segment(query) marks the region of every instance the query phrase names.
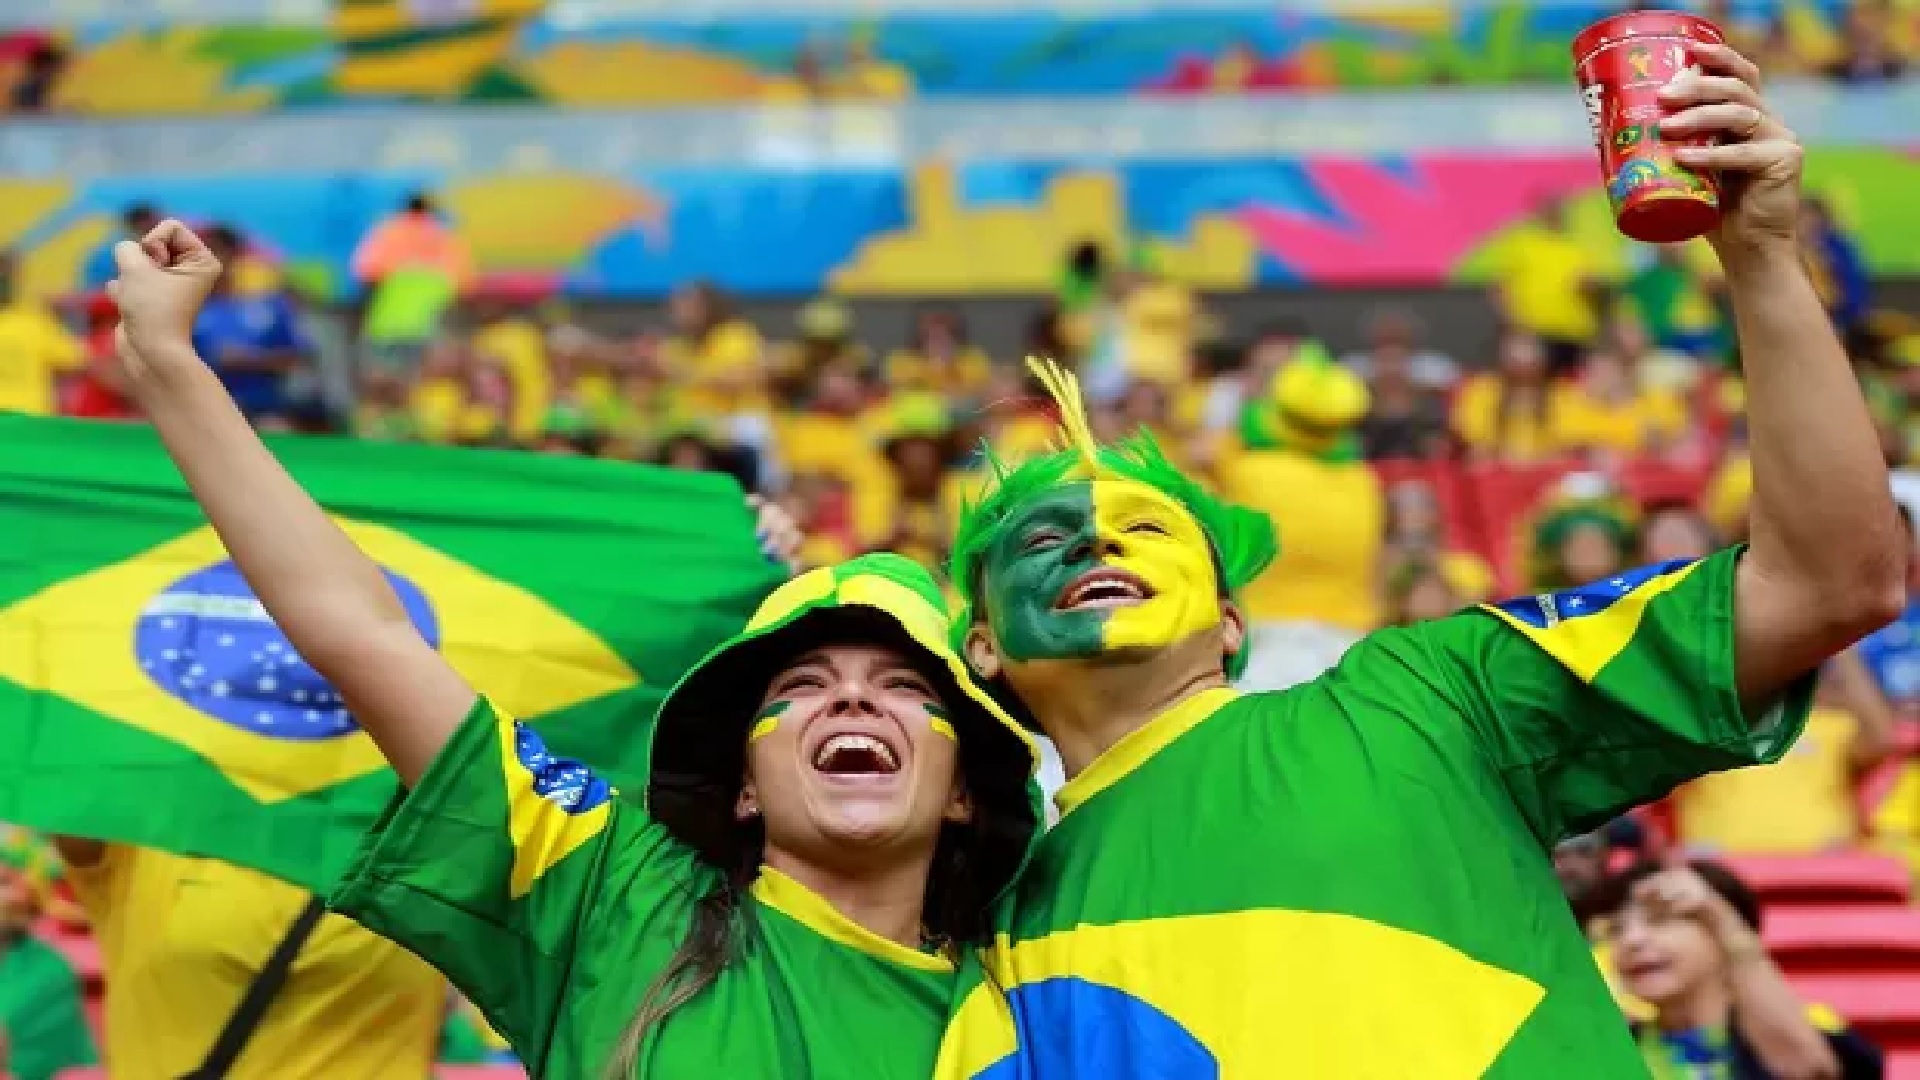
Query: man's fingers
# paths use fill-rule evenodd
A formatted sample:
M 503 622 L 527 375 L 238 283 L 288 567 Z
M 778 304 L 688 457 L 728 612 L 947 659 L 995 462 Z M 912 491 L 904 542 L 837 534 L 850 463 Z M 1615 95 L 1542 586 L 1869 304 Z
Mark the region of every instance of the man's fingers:
M 1731 142 L 1751 140 L 1763 127 L 1766 115 L 1753 105 L 1729 101 L 1720 103 L 1698 105 L 1665 117 L 1660 124 L 1662 135 L 1697 135 L 1718 134 L 1730 137 Z
M 1790 139 L 1774 138 L 1708 147 L 1681 147 L 1675 149 L 1676 159 L 1689 167 L 1748 173 L 1761 172 L 1787 162 L 1798 161 L 1803 155 L 1802 147 Z
M 1739 102 L 1760 109 L 1762 102 L 1759 92 L 1753 85 L 1731 76 L 1686 73 L 1674 79 L 1659 91 L 1662 100 L 1671 105 L 1706 104 L 1721 102 Z
M 1757 64 L 1735 49 L 1722 44 L 1697 43 L 1690 49 L 1693 56 L 1703 69 L 1713 71 L 1732 76 L 1756 89 L 1762 85 L 1762 73 Z

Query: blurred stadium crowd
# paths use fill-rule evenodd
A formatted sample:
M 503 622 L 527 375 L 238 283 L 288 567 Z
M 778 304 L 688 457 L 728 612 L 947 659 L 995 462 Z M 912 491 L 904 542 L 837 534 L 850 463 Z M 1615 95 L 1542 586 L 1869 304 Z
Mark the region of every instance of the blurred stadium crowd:
M 1483 356 L 1443 352 L 1411 308 L 1379 305 L 1357 349 L 1330 349 L 1311 319 L 1230 319 L 1147 247 L 1081 242 L 1062 254 L 1053 296 L 1034 299 L 1024 347 L 1079 371 L 1103 438 L 1146 427 L 1207 483 L 1276 519 L 1283 555 L 1245 595 L 1256 636 L 1247 686 L 1274 689 L 1313 677 L 1371 628 L 1433 617 L 1511 592 L 1552 590 L 1606 578 L 1637 564 L 1697 556 L 1743 536 L 1752 471 L 1745 450 L 1739 357 L 1715 261 L 1703 243 L 1641 250 L 1627 270 L 1594 256 L 1551 199 L 1502 248 L 1484 304 L 1498 344 Z M 657 324 L 614 332 L 543 282 L 484 275 L 428 189 L 358 239 L 352 269 L 365 299 L 348 319 L 304 299 L 266 245 L 217 220 L 197 221 L 230 270 L 194 330 L 198 347 L 260 429 L 609 458 L 728 473 L 782 505 L 801 527 L 808 566 L 888 549 L 940 568 L 958 506 L 979 487 L 983 438 L 1012 455 L 1043 446 L 1052 423 L 1020 360 L 976 345 L 961 308 L 927 299 L 904 339 L 888 340 L 863 327 L 856 307 L 828 294 L 797 304 L 790 322 L 752 321 L 714 284 L 683 281 Z M 1752 920 L 1826 1028 L 1850 1028 L 1896 1053 L 1894 1074 L 1920 1077 L 1920 916 L 1908 899 L 1920 848 L 1920 604 L 1832 665 L 1805 739 L 1781 764 L 1696 781 L 1664 803 L 1562 847 L 1556 862 L 1601 955 L 1624 925 L 1629 885 L 1606 875 L 1639 854 L 1721 859 L 1702 874 L 1729 906 Z M 0 852 L 0 1075 L 43 1080 L 93 1060 L 101 1017 L 101 948 L 49 842 L 14 830 Z M 16 289 L 13 259 L 0 259 L 0 410 L 139 423 L 114 376 L 110 256 L 103 246 L 87 264 L 88 293 L 45 300 Z M 1920 313 L 1889 305 L 1841 216 L 1813 204 L 1805 253 L 1870 400 L 1889 465 L 1920 470 Z M 1920 7 L 1889 0 L 1783 7 L 1756 21 L 1738 4 L 1707 4 L 1771 70 L 1862 82 L 1903 78 L 1920 52 Z M 130 47 L 118 39 L 20 32 L 0 43 L 0 82 L 14 111 L 113 112 L 88 72 Z M 1335 40 L 1323 56 L 1274 61 L 1250 44 L 1182 55 L 1150 88 L 1170 93 L 1345 86 Z M 791 56 L 791 73 L 755 82 L 755 93 L 889 98 L 913 93 L 915 70 L 874 56 L 857 35 Z M 462 1066 L 511 1060 L 475 1015 L 447 1010 L 438 1058 Z M 122 235 L 139 235 L 171 208 L 126 205 Z M 1631 1016 L 1662 1007 L 1637 998 L 1630 972 L 1620 991 Z

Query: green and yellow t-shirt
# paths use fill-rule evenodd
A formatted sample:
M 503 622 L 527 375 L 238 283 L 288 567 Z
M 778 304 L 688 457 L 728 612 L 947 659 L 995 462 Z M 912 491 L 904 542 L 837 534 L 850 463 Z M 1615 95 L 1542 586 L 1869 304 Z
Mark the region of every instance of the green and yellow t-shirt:
M 1733 616 L 1735 550 L 1694 563 L 1666 563 L 1551 596 L 1531 597 L 1368 636 L 1321 679 L 1284 692 L 1240 696 L 1228 689 L 1199 693 L 1113 746 L 1057 795 L 1063 818 L 1041 841 L 1016 893 L 989 963 L 1006 996 L 984 989 L 961 997 L 936 1076 L 997 1080 L 1103 1080 L 1114 1076 L 1379 1078 L 1612 1080 L 1644 1073 L 1633 1043 L 1551 870 L 1550 845 L 1705 772 L 1776 758 L 1800 731 L 1811 683 L 1794 688 L 1779 711 L 1751 724 L 1736 694 Z
M 579 763 L 553 758 L 534 732 L 480 702 L 419 783 L 376 824 L 333 902 L 338 909 L 438 966 L 506 1039 L 534 1076 L 569 1080 L 599 1076 L 651 983 L 686 937 L 695 904 L 719 873 Z M 713 983 L 656 1026 L 643 1043 L 636 1076 L 667 1078 L 924 1080 L 930 1073 L 954 992 L 956 973 L 949 962 L 867 932 L 789 876 L 763 869 L 743 909 L 749 944 Z

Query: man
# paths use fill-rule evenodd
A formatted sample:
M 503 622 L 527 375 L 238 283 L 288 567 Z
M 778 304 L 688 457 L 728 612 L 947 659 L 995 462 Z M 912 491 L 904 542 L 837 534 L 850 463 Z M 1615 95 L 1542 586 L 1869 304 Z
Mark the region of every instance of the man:
M 235 288 L 235 268 L 243 245 L 238 233 L 227 226 L 215 226 L 207 232 L 206 242 L 225 269 L 193 326 L 194 349 L 209 362 L 248 420 L 263 428 L 287 426 L 291 407 L 287 391 L 288 374 L 304 362 L 310 350 L 299 328 L 296 309 L 287 294 L 244 295 Z
M 1751 546 L 1368 636 L 1322 679 L 1284 692 L 1237 696 L 1227 683 L 1244 656 L 1245 623 L 1231 596 L 1272 559 L 1273 534 L 1260 515 L 1215 500 L 1144 441 L 1109 449 L 1094 445 L 1072 380 L 1048 368 L 1071 449 L 1008 470 L 958 526 L 952 574 L 972 612 L 959 617 L 970 661 L 1054 738 L 1068 770 L 1060 823 L 1042 840 L 1015 895 L 991 961 L 1004 996 L 984 991 L 961 1001 L 944 1050 L 941 1075 L 975 1077 L 1383 1077 L 1602 1080 L 1644 1072 L 1554 875 L 1550 847 L 1704 772 L 1777 759 L 1805 721 L 1814 667 L 1900 610 L 1904 555 L 1867 409 L 1797 252 L 1801 149 L 1760 102 L 1754 65 L 1725 47 L 1700 46 L 1704 74 L 1685 74 L 1667 89 L 1669 133 L 1714 136 L 1717 146 L 1679 152 L 1688 165 L 1719 170 L 1729 193 L 1717 235 L 1746 356 L 1755 482 Z

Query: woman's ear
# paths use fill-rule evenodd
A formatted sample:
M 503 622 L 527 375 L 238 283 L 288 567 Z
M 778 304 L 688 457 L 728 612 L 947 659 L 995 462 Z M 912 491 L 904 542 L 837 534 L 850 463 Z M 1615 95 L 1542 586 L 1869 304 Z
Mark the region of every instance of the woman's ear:
M 747 822 L 760 815 L 760 809 L 756 792 L 752 781 L 748 780 L 744 784 L 736 800 L 735 815 L 737 820 L 741 822 Z
M 974 818 L 974 806 L 970 795 L 964 786 L 956 783 L 948 804 L 943 814 L 943 820 L 958 824 L 970 824 Z

